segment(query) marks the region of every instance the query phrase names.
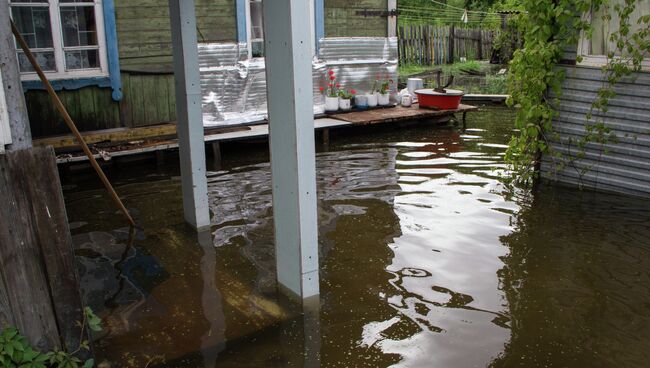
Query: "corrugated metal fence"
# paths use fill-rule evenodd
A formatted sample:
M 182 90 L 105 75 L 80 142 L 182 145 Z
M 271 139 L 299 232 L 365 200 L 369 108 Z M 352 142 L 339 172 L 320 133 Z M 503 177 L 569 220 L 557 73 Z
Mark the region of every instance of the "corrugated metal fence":
M 423 65 L 442 64 L 465 57 L 469 60 L 481 60 L 490 59 L 493 43 L 498 31 L 492 30 L 450 27 L 440 27 L 425 25 L 411 25 L 398 27 L 399 51 L 400 63 Z
M 564 67 L 567 73 L 559 106 L 559 116 L 554 123 L 554 128 L 560 138 L 551 144 L 554 149 L 573 159 L 568 161 L 568 165 L 561 172 L 551 156 L 544 157 L 541 176 L 562 182 L 602 190 L 650 197 L 650 73 L 636 73 L 633 77 L 624 79 L 614 87 L 617 94 L 610 102 L 606 113 L 595 113 L 593 118 L 588 121 L 586 117 L 599 89 L 603 86 L 603 75 L 599 68 Z M 606 144 L 594 143 L 587 144 L 583 158 L 574 142 L 585 136 L 587 125 L 594 124 L 599 117 L 604 117 L 605 124 L 612 128 L 619 142 Z

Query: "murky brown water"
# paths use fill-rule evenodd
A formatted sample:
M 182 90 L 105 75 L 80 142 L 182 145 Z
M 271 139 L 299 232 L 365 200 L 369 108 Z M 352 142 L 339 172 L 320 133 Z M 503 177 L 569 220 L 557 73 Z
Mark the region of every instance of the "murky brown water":
M 195 367 L 487 367 L 647 367 L 650 360 L 650 205 L 648 201 L 544 186 L 535 191 L 511 190 L 502 184 L 503 153 L 510 134 L 512 112 L 504 109 L 489 109 L 469 117 L 469 130 L 463 133 L 453 128 L 418 127 L 339 132 L 326 153 L 322 148 L 317 159 L 318 172 L 322 303 L 317 315 L 305 314 L 277 296 L 274 269 L 270 176 L 264 145 L 239 144 L 238 152 L 227 151 L 222 171 L 211 172 L 209 180 L 214 226 L 211 233 L 196 235 L 183 224 L 177 163 L 157 168 L 153 164 L 124 167 L 111 175 L 142 228 L 130 238 L 128 229 L 93 179 L 78 176 L 66 180 L 66 195 L 86 301 L 103 317 L 106 327 L 94 343 L 98 356 L 125 367 Z

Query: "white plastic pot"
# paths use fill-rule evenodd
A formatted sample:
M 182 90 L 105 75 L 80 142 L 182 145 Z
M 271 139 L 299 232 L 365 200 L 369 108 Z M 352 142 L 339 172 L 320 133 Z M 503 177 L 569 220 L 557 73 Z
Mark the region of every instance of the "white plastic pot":
M 338 111 L 339 107 L 339 98 L 337 97 L 332 97 L 326 96 L 325 103 L 325 110 L 329 112 L 331 112 Z
M 390 103 L 390 96 L 387 92 L 386 94 L 379 94 L 378 99 L 378 105 L 383 106 L 389 105 Z
M 344 111 L 347 111 L 351 109 L 351 100 L 349 99 L 339 98 L 339 108 Z
M 368 104 L 368 107 L 376 107 L 378 104 L 378 96 L 379 94 L 375 92 L 376 93 L 370 93 L 366 95 Z

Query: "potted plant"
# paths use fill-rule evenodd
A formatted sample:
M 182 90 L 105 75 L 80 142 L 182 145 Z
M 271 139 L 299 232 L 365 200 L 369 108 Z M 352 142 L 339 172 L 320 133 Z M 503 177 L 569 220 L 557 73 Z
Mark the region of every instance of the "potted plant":
M 341 110 L 347 111 L 351 109 L 351 100 L 355 97 L 356 93 L 357 92 L 353 89 L 352 89 L 348 91 L 341 89 L 343 90 L 339 90 L 339 106 Z
M 390 101 L 390 86 L 393 82 L 393 80 L 391 79 L 387 79 L 383 81 L 382 80 L 379 90 L 378 103 L 380 106 L 384 106 L 389 105 Z
M 339 90 L 340 84 L 336 83 L 336 77 L 334 71 L 330 69 L 328 72 L 328 83 L 327 88 L 321 87 L 320 90 L 326 93 L 325 102 L 325 111 L 331 112 L 339 110 Z
M 379 82 L 379 77 L 378 75 L 373 84 L 371 91 L 366 95 L 368 107 L 376 107 L 378 104 L 378 98 L 379 94 L 377 91 L 377 86 Z

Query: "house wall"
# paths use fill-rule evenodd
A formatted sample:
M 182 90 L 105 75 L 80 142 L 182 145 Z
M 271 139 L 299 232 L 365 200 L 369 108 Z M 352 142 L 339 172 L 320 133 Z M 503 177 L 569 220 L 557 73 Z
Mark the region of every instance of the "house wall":
M 542 168 L 542 177 L 573 185 L 581 185 L 587 188 L 650 197 L 650 73 L 641 72 L 624 79 L 615 86 L 616 96 L 610 100 L 608 112 L 604 115 L 606 124 L 613 129 L 618 139 L 618 143 L 605 144 L 589 143 L 586 147 L 584 157 L 558 172 L 552 158 L 548 156 L 544 157 Z M 553 148 L 572 158 L 577 158 L 579 152 L 574 143 L 569 145 L 569 138 L 578 139 L 585 136 L 586 126 L 593 123 L 597 116 L 604 116 L 598 112 L 590 122 L 586 117 L 599 89 L 603 86 L 603 75 L 600 69 L 575 66 L 565 66 L 566 75 L 559 106 L 559 116 L 554 122 L 554 129 L 559 133 L 560 139 L 552 144 Z M 584 175 L 579 175 L 584 169 L 588 169 Z
M 138 71 L 144 71 L 171 72 L 172 52 L 169 9 L 168 0 L 115 0 L 116 20 L 121 70 Z M 232 41 L 236 40 L 236 10 L 234 0 L 195 0 L 199 42 L 209 42 Z
M 168 0 L 115 0 L 115 9 L 123 98 L 119 103 L 111 99 L 111 90 L 107 88 L 87 87 L 75 90 L 63 90 L 58 93 L 81 131 L 153 125 L 176 120 L 171 37 Z M 387 11 L 387 0 L 325 0 L 325 37 L 338 37 L 387 36 L 387 17 L 357 15 L 356 11 L 369 10 Z M 199 42 L 233 42 L 237 40 L 236 0 L 195 0 Z M 25 93 L 33 137 L 39 137 L 69 133 L 60 115 L 54 108 L 45 91 L 31 90 Z
M 376 15 L 364 17 L 363 15 L 357 15 L 357 12 L 365 10 L 374 11 L 387 11 L 388 7 L 388 0 L 325 0 L 324 4 L 325 8 L 325 37 L 386 37 L 388 32 L 388 18 Z

